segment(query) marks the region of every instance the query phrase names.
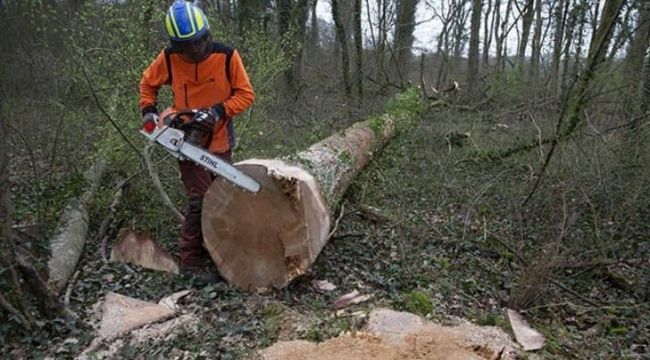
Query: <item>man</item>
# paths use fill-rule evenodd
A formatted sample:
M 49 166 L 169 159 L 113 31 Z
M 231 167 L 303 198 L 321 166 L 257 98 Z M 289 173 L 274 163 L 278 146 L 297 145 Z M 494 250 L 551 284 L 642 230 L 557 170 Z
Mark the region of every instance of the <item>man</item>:
M 220 43 L 212 41 L 207 18 L 200 8 L 192 3 L 181 0 L 176 0 L 167 11 L 165 25 L 171 45 L 160 52 L 156 58 L 143 73 L 140 85 L 140 103 L 144 124 L 158 122 L 156 98 L 158 90 L 162 85 L 170 85 L 173 95 L 173 108 L 178 111 L 197 109 L 202 109 L 194 119 L 200 118 L 211 134 L 203 145 L 212 153 L 231 163 L 232 149 L 234 139 L 232 118 L 247 109 L 254 101 L 254 94 L 241 58 L 237 51 Z M 180 250 L 180 265 L 182 275 L 186 277 L 196 277 L 209 281 L 217 276 L 204 267 L 210 256 L 203 246 L 201 226 L 201 213 L 203 198 L 213 179 L 213 175 L 191 161 L 179 161 L 181 176 L 189 201 L 181 231 Z

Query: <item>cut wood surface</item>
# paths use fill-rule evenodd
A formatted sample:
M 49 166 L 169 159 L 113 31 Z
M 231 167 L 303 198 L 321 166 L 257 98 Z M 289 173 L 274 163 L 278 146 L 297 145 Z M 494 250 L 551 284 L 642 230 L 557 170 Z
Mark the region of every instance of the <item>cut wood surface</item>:
M 351 183 L 374 154 L 379 151 L 395 133 L 395 119 L 387 114 L 367 121 L 356 123 L 344 132 L 335 134 L 299 153 L 281 160 L 262 160 L 254 159 L 241 162 L 235 165 L 261 183 L 261 191 L 256 194 L 244 191 L 224 181 L 215 181 L 205 196 L 202 215 L 202 228 L 206 246 L 223 277 L 231 283 L 248 290 L 272 287 L 282 287 L 307 270 L 327 242 L 333 210 Z

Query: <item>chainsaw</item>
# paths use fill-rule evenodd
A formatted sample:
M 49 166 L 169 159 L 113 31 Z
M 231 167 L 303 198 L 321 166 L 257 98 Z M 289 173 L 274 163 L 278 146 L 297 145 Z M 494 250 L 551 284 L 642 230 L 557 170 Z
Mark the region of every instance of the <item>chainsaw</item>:
M 151 141 L 161 145 L 166 151 L 179 160 L 190 160 L 201 166 L 212 173 L 250 192 L 257 193 L 260 189 L 260 184 L 255 180 L 229 163 L 210 153 L 200 146 L 211 135 L 211 127 L 207 127 L 200 121 L 196 121 L 197 115 L 205 114 L 200 110 L 188 110 L 174 113 L 164 118 L 157 126 L 152 123 L 148 123 L 139 131 Z M 183 118 L 193 119 L 184 123 Z

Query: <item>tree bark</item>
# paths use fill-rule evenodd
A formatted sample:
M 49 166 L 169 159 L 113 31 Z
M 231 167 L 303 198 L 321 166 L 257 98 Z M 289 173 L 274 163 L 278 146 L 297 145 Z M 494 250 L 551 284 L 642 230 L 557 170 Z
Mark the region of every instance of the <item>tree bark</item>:
M 535 25 L 533 37 L 531 57 L 530 72 L 530 78 L 535 82 L 539 80 L 539 69 L 540 65 L 541 55 L 542 41 L 541 43 L 543 27 L 542 29 L 543 22 L 542 19 L 542 0 L 536 0 L 535 7 Z
M 395 132 L 395 124 L 407 122 L 415 115 L 410 111 L 403 110 L 355 124 L 344 132 L 335 134 L 313 145 L 306 150 L 281 160 L 248 160 L 235 165 L 261 183 L 262 188 L 258 194 L 249 193 L 223 181 L 214 181 L 205 197 L 202 215 L 202 227 L 205 244 L 221 274 L 230 283 L 247 290 L 274 287 L 282 288 L 296 277 L 306 272 L 328 240 L 333 212 L 346 190 L 373 155 L 378 153 Z
M 318 23 L 317 10 L 317 6 L 318 0 L 310 0 L 310 6 L 311 20 L 309 41 L 310 45 L 313 49 L 318 49 L 320 45 L 320 39 Z
M 67 281 L 74 272 L 77 263 L 82 253 L 86 238 L 88 228 L 89 218 L 88 209 L 89 203 L 97 188 L 106 168 L 105 162 L 100 158 L 85 172 L 85 178 L 88 185 L 83 194 L 78 198 L 71 201 L 67 207 L 61 218 L 63 224 L 58 233 L 50 242 L 51 255 L 48 264 L 49 282 L 57 294 L 64 289 Z
M 625 75 L 630 79 L 636 79 L 638 75 L 642 70 L 644 62 L 644 57 L 647 44 L 650 38 L 650 3 L 642 1 L 639 6 L 638 26 L 629 45 L 625 61 Z
M 487 0 L 487 8 L 484 17 L 484 35 L 483 40 L 484 38 L 483 55 L 483 61 L 485 65 L 489 65 L 489 52 L 491 44 L 492 38 L 492 32 L 489 20 L 492 8 L 492 0 Z
M 331 3 L 332 16 L 335 24 L 336 31 L 336 35 L 337 43 L 339 44 L 341 53 L 342 69 L 341 68 L 342 74 L 345 94 L 349 97 L 351 94 L 351 89 L 349 77 L 349 60 L 347 40 L 345 29 L 342 23 L 340 15 L 338 0 L 332 0 Z
M 402 0 L 397 3 L 397 13 L 394 40 L 394 48 L 397 53 L 397 60 L 395 64 L 395 72 L 400 80 L 400 84 L 403 86 L 404 77 L 405 73 L 408 69 L 408 65 L 411 59 L 411 50 L 414 39 L 413 37 L 413 33 L 415 26 L 415 11 L 417 6 L 418 0 Z
M 551 92 L 557 94 L 559 87 L 559 79 L 560 63 L 562 51 L 562 47 L 564 36 L 564 30 L 569 4 L 571 0 L 560 0 L 556 8 L 554 17 L 556 22 L 554 37 L 553 53 L 551 62 L 549 86 L 550 86 Z
M 468 95 L 471 99 L 476 95 L 477 91 L 479 56 L 479 37 L 481 13 L 482 4 L 480 0 L 473 0 L 473 4 L 471 22 L 470 41 L 468 59 Z
M 362 82 L 363 76 L 363 69 L 362 65 L 363 61 L 363 42 L 361 22 L 361 0 L 354 0 L 354 34 L 356 54 L 356 68 L 355 77 L 357 89 L 357 94 L 359 103 L 362 103 L 363 95 L 363 86 Z
M 522 32 L 521 41 L 520 41 L 517 55 L 517 59 L 519 66 L 523 66 L 525 61 L 525 55 L 529 37 L 530 31 L 533 21 L 535 11 L 534 6 L 535 0 L 527 0 L 524 11 L 522 22 Z

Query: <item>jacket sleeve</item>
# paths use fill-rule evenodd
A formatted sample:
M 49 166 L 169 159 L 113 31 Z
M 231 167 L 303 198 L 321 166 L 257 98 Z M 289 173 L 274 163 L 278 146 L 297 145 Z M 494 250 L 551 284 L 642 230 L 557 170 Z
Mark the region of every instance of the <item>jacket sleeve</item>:
M 155 110 L 157 94 L 160 87 L 164 84 L 169 84 L 167 65 L 165 59 L 164 51 L 163 49 L 151 64 L 143 72 L 139 87 L 140 95 L 139 105 L 143 114 L 152 110 Z
M 230 66 L 231 80 L 231 85 L 233 92 L 231 97 L 224 101 L 224 105 L 226 116 L 231 117 L 235 116 L 244 111 L 254 103 L 255 96 L 249 78 L 244 67 L 243 62 L 237 50 L 235 50 L 232 55 Z

